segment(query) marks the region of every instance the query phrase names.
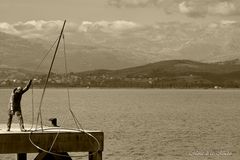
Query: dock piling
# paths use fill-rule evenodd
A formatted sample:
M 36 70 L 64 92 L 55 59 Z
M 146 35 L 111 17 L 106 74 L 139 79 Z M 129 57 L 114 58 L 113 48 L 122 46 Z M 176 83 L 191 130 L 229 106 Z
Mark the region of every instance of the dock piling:
M 18 153 L 17 156 L 17 160 L 27 160 L 27 154 L 25 153 Z

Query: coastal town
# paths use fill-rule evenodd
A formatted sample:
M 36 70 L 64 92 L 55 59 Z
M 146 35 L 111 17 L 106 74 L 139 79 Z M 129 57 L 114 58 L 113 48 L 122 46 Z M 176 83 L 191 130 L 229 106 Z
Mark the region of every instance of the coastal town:
M 75 73 L 63 74 L 51 73 L 51 76 L 48 81 L 48 87 L 55 87 L 57 88 L 68 87 L 101 88 L 213 88 L 217 89 L 222 88 L 234 88 L 232 87 L 239 88 L 240 86 L 240 80 L 236 81 L 210 81 L 204 78 L 199 75 L 195 75 L 189 74 L 190 75 L 172 76 L 166 75 L 161 77 L 157 76 L 141 75 L 129 76 L 131 75 L 123 76 L 119 76 L 107 74 L 101 73 L 103 74 L 95 73 Z M 27 74 L 22 77 L 17 79 L 16 77 L 12 76 L 6 76 L 6 78 L 0 78 L 0 88 L 10 88 L 16 86 L 22 86 L 26 84 L 29 79 L 33 79 L 33 86 L 39 88 L 43 87 L 46 80 L 46 74 L 37 74 L 35 75 Z M 218 77 L 214 78 L 217 79 Z
M 65 86 L 74 87 L 89 87 L 87 88 L 94 87 L 152 87 L 153 82 L 158 80 L 158 78 L 143 78 L 137 77 L 139 78 L 129 77 L 115 77 L 103 74 L 98 76 L 94 75 L 91 75 L 83 76 L 72 73 L 68 74 L 69 75 L 62 74 L 58 74 L 52 73 L 50 78 L 49 79 L 48 83 L 49 87 L 67 87 Z M 13 79 L 6 78 L 8 79 L 2 79 L 0 82 L 0 86 L 2 87 L 6 87 L 22 85 L 26 84 L 31 77 L 27 76 L 22 79 L 18 79 L 12 78 Z M 35 86 L 40 87 L 45 83 L 46 75 L 37 75 L 33 78 L 33 82 Z

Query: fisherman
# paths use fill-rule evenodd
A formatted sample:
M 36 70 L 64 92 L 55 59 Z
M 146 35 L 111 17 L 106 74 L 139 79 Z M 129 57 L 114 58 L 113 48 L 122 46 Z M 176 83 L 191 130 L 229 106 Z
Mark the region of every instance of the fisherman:
M 21 99 L 23 94 L 30 88 L 32 81 L 33 80 L 29 80 L 28 84 L 23 88 L 21 87 L 14 88 L 11 94 L 9 105 L 9 110 L 8 112 L 9 116 L 7 126 L 7 131 L 10 131 L 13 115 L 15 115 L 15 112 L 18 118 L 21 131 L 27 131 L 24 129 L 23 116 L 22 118 L 21 105 Z

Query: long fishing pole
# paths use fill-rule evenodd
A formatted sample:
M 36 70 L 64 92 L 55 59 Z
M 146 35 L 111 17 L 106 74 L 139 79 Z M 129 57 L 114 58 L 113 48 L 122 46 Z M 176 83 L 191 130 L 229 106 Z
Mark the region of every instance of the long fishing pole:
M 65 39 L 63 33 L 66 21 L 65 19 L 61 33 L 59 37 L 57 45 L 52 61 L 45 83 L 44 88 L 42 95 L 40 104 L 39 109 L 37 121 L 36 128 L 35 132 L 36 131 L 38 131 L 37 128 L 39 118 L 40 116 L 41 124 L 41 130 L 43 133 L 43 130 L 50 130 L 48 129 L 43 129 L 42 123 L 41 110 L 42 103 L 45 92 L 45 91 L 47 84 L 51 71 L 55 58 L 58 48 L 61 38 L 63 38 L 64 48 L 65 67 L 65 73 L 67 77 L 68 72 L 66 58 L 65 43 Z M 69 88 L 67 88 L 68 94 L 68 103 L 70 112 L 73 117 L 73 118 L 78 129 L 71 129 L 71 130 L 79 132 L 79 133 L 82 132 L 84 133 L 95 140 L 97 144 L 97 149 L 88 156 L 91 156 L 97 153 L 100 149 L 100 144 L 97 138 L 95 137 L 91 134 L 83 130 L 83 129 L 80 122 L 78 120 L 74 114 L 71 108 L 70 99 Z M 35 147 L 44 152 L 50 154 L 57 156 L 66 157 L 71 157 L 68 155 L 64 155 L 55 153 L 51 151 L 60 133 L 60 127 L 59 130 L 52 143 L 48 151 L 40 147 L 33 142 L 31 136 L 34 131 L 31 131 L 30 135 L 29 133 L 29 139 L 30 141 Z M 85 156 L 70 156 L 73 157 L 85 157 L 88 155 L 83 155 Z M 62 129 L 64 129 L 63 127 Z
M 32 129 L 34 125 L 34 90 L 33 92 L 34 88 L 33 86 L 34 84 L 34 80 L 31 85 L 32 87 L 31 86 L 32 90 L 32 118 L 31 127 L 25 131 L 29 131 L 32 130 Z M 41 61 L 33 72 L 34 73 L 36 73 L 45 59 L 48 55 L 56 43 L 58 39 L 57 38 L 50 48 L 46 53 L 42 59 Z M 31 79 L 35 80 L 34 79 L 34 77 L 33 75 Z
M 58 39 L 57 45 L 55 50 L 54 55 L 52 59 L 52 60 L 48 74 L 45 82 L 43 92 L 42 94 L 40 103 L 39 108 L 37 119 L 36 128 L 37 130 L 38 121 L 40 117 L 41 128 L 43 132 L 43 125 L 42 121 L 41 108 L 43 100 L 43 99 L 45 92 L 49 77 L 50 77 L 51 71 L 53 66 L 57 51 L 58 51 L 58 49 L 61 39 L 64 29 L 66 21 L 65 19 L 63 25 L 59 38 Z

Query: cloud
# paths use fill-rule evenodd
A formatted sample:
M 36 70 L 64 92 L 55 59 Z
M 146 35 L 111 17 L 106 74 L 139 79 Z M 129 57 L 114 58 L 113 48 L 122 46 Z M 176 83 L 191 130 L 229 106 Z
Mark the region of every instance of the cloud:
M 179 4 L 179 9 L 180 13 L 182 13 L 192 17 L 203 17 L 207 15 L 213 15 L 228 16 L 235 15 L 240 13 L 240 2 L 236 0 L 185 0 Z
M 226 28 L 234 27 L 234 26 L 238 28 L 237 26 L 239 26 L 239 22 L 234 20 L 221 20 L 218 22 L 213 22 L 208 24 L 208 28 L 212 29 L 223 28 L 223 27 Z
M 11 24 L 4 22 L 0 23 L 0 31 L 3 32 L 16 35 L 25 38 L 39 38 L 53 34 L 58 33 L 63 23 L 62 21 L 49 21 L 39 20 L 37 21 L 33 20 L 31 21 L 23 22 L 19 22 L 12 24 Z
M 108 4 L 115 7 L 122 8 L 134 8 L 153 7 L 158 8 L 164 11 L 169 14 L 170 13 L 181 13 L 188 16 L 193 17 L 203 17 L 209 15 L 231 16 L 232 15 L 240 14 L 240 1 L 238 0 L 108 0 Z
M 86 32 L 96 30 L 94 31 L 98 30 L 104 32 L 113 32 L 122 31 L 135 28 L 140 26 L 139 24 L 129 21 L 119 20 L 117 21 L 110 21 L 112 22 L 106 21 L 102 21 L 92 22 L 86 21 L 82 22 L 82 23 L 78 28 L 80 32 Z
M 207 13 L 207 8 L 204 7 L 202 2 L 198 1 L 185 1 L 179 4 L 179 11 L 182 13 L 192 17 L 201 17 L 206 15 Z
M 221 2 L 214 4 L 208 6 L 209 13 L 223 15 L 229 15 L 236 14 L 238 12 L 237 7 L 236 8 L 237 3 L 235 3 L 228 1 L 225 1 Z
M 7 23 L 3 22 L 4 23 L 0 23 L 0 31 L 11 34 L 18 34 L 18 31 L 11 25 Z
M 219 23 L 222 25 L 230 25 L 237 24 L 239 22 L 232 20 L 223 20 Z
M 184 0 L 108 0 L 108 5 L 113 6 L 119 8 L 135 8 L 142 7 L 140 8 L 149 7 L 155 7 L 162 8 L 164 11 L 169 12 L 169 8 L 175 7 L 175 11 L 177 7 L 176 6 L 177 2 L 182 1 Z
M 163 1 L 161 0 L 109 0 L 108 3 L 109 5 L 117 7 L 144 7 L 148 5 L 152 5 L 155 1 Z
M 52 36 L 54 36 L 58 35 L 62 27 L 63 23 L 63 21 L 58 20 L 54 21 L 34 20 L 30 20 L 32 21 L 23 22 L 19 22 L 12 24 L 11 24 L 4 22 L 0 23 L 0 32 L 4 32 L 10 34 L 16 35 L 25 38 L 39 38 L 46 39 Z M 107 33 L 110 33 L 119 32 L 135 28 L 140 26 L 140 25 L 130 21 L 119 20 L 117 21 L 101 21 L 93 22 L 85 21 L 80 24 L 80 25 L 75 23 L 69 22 L 66 23 L 64 34 L 75 34 L 78 32 L 100 31 Z

